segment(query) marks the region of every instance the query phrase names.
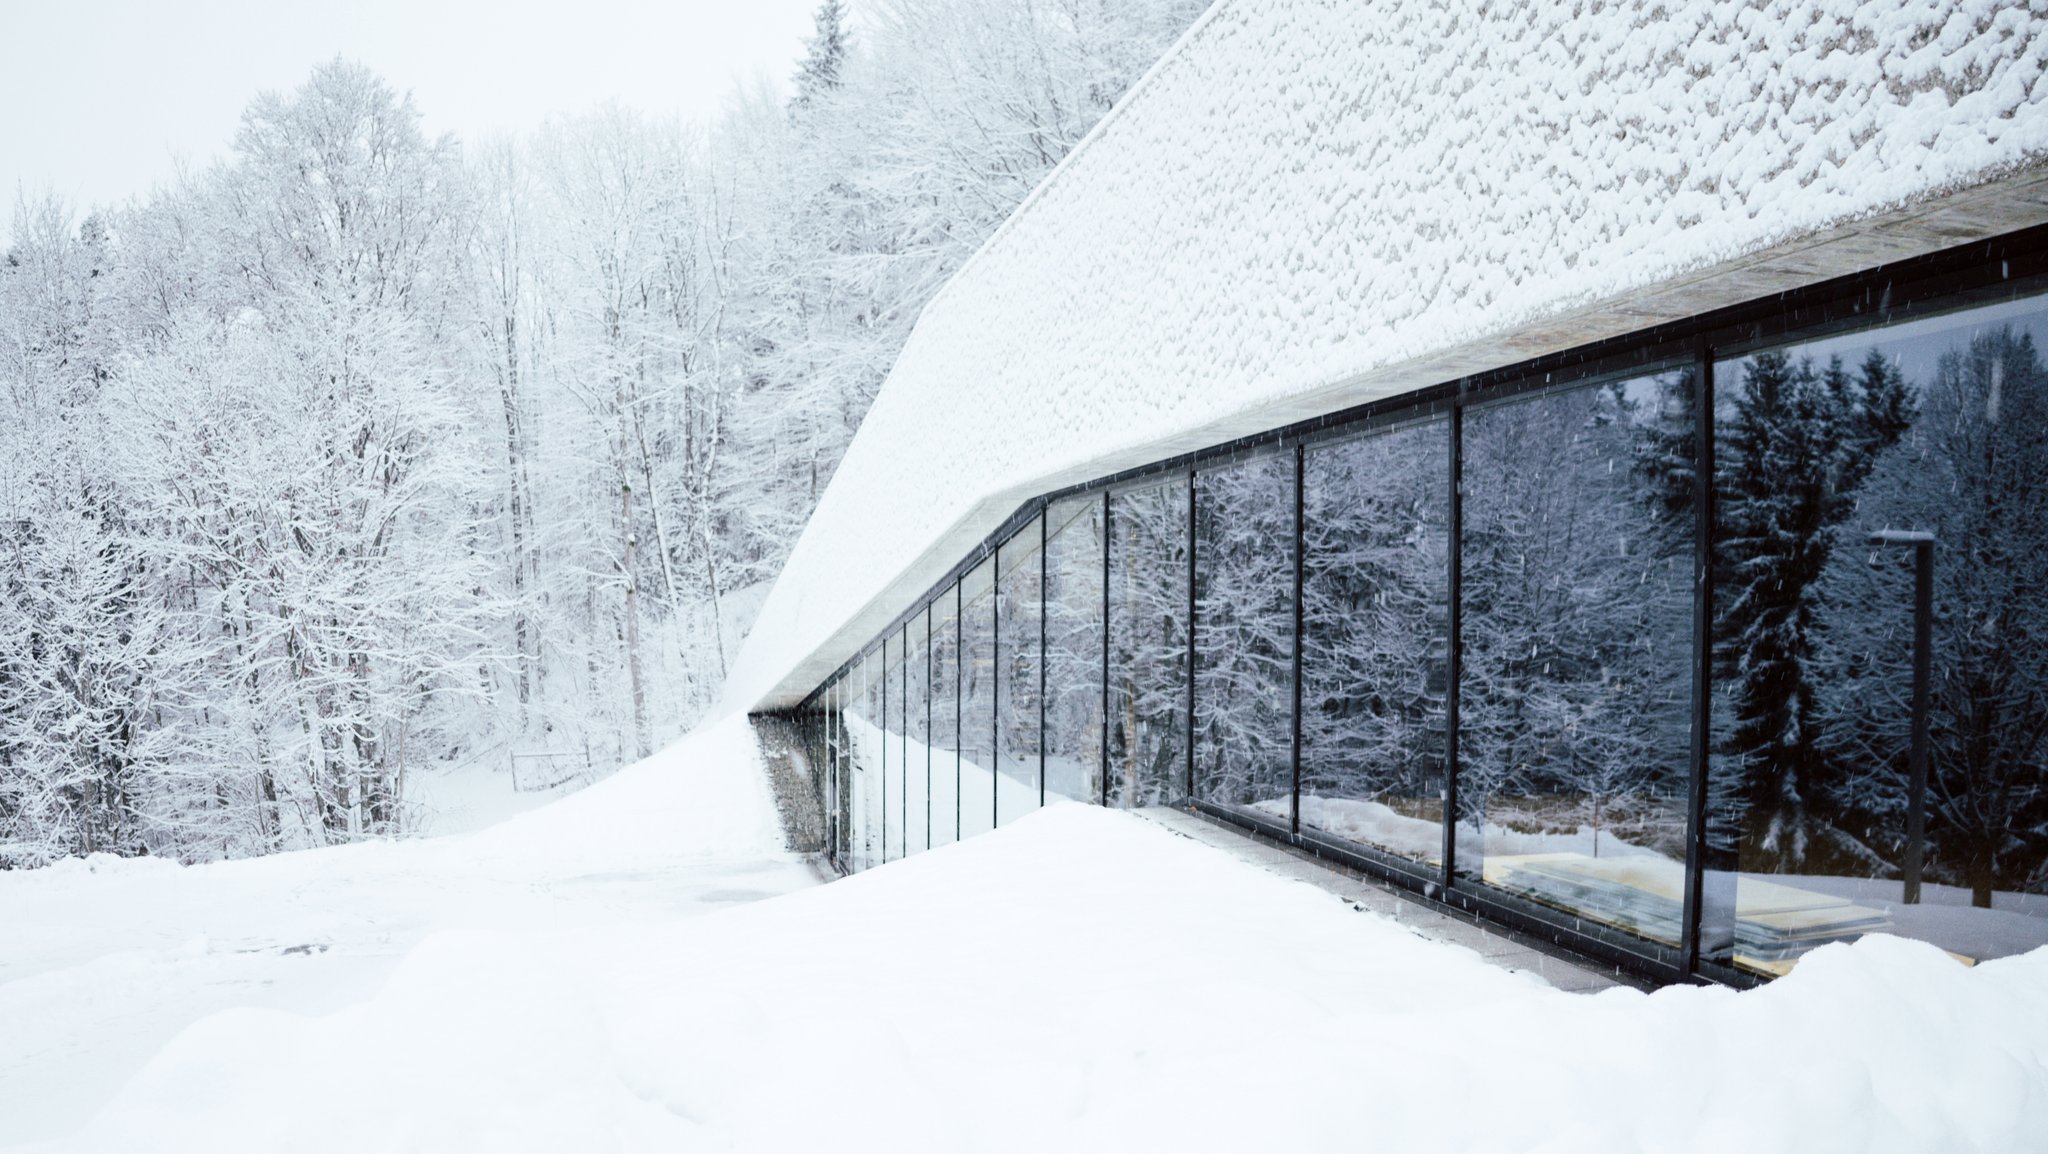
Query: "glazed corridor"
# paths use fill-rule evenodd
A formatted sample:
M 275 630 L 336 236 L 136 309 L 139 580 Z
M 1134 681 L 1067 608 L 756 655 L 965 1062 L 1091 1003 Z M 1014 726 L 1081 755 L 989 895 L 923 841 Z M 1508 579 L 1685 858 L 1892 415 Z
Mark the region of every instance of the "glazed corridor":
M 1033 501 L 798 710 L 841 869 L 862 869 L 989 829 L 1054 799 L 1198 808 L 1652 976 L 1746 982 L 1785 973 L 1814 946 L 1880 931 L 1934 942 L 1968 963 L 2048 944 L 2048 321 L 2043 234 L 2034 230 L 1396 399 Z M 1927 639 L 1924 708 L 1916 715 L 1915 641 Z M 1930 598 L 1916 602 L 1918 568 L 1931 558 Z

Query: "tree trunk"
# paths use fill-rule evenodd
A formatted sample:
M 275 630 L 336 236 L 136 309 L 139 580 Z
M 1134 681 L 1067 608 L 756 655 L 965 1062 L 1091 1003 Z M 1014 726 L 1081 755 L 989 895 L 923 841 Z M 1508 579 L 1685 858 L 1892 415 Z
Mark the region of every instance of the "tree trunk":
M 636 535 L 633 524 L 631 484 L 625 481 L 621 486 L 624 531 L 625 607 L 625 626 L 635 747 L 638 758 L 646 758 L 651 752 L 644 705 L 644 693 L 639 628 L 639 612 L 635 556 Z
M 509 308 L 503 320 L 505 367 L 501 380 L 501 397 L 506 435 L 514 607 L 513 618 L 516 668 L 516 694 L 519 707 L 519 727 L 522 732 L 527 728 L 534 650 L 530 633 L 527 600 L 527 501 L 524 489 L 524 459 L 519 400 L 519 370 L 516 315 Z

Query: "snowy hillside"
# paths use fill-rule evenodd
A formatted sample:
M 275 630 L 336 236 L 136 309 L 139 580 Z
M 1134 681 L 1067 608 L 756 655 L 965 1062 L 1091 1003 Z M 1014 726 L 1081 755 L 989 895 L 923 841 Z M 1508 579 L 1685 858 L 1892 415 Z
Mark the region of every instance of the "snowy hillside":
M 2048 1131 L 2048 951 L 1965 968 L 1934 948 L 1880 936 L 1815 952 L 1792 976 L 1756 992 L 1688 988 L 1568 995 L 1126 813 L 1062 803 L 994 832 L 819 888 L 780 848 L 749 730 L 724 722 L 588 791 L 475 836 L 328 850 L 193 868 L 93 862 L 0 879 L 0 1146 L 40 1151 L 1181 1150 L 1301 1149 L 1662 1151 L 2041 1150 Z

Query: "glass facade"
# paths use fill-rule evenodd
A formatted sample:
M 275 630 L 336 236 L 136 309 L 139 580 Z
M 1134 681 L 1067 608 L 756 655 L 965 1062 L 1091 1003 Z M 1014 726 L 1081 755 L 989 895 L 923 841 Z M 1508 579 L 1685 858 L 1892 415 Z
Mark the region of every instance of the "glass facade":
M 935 847 L 959 840 L 961 828 L 961 792 L 962 760 L 960 755 L 963 714 L 960 690 L 961 619 L 959 611 L 959 585 L 949 586 L 929 607 L 930 638 L 931 782 L 931 845 Z
M 1462 664 L 1459 690 L 1457 870 L 1463 875 L 1675 949 L 1680 946 L 1683 911 L 1691 630 L 1691 510 L 1669 511 L 1657 500 L 1663 478 L 1637 460 L 1656 437 L 1690 442 L 1689 413 L 1659 402 L 1680 386 L 1670 378 L 1650 378 L 1522 397 L 1467 409 L 1463 423 L 1461 573 Z
M 1303 754 L 1299 809 L 1301 826 L 1408 859 L 1441 866 L 1449 644 L 1449 418 L 1440 414 L 1425 423 L 1304 449 L 1303 457 L 1302 696 Z
M 959 776 L 959 829 L 961 838 L 992 830 L 996 823 L 995 741 L 997 728 L 995 583 L 993 555 L 971 569 L 960 581 L 961 622 Z
M 1876 931 L 1925 940 L 1973 962 L 2048 945 L 2048 936 L 2048 612 L 2048 301 L 2036 297 L 1885 328 L 1759 350 L 1715 363 L 1713 591 L 1713 748 L 1709 784 L 1704 957 L 1752 973 L 1781 974 L 1814 945 Z M 1923 627 L 1927 649 L 1921 766 L 1915 770 L 1916 659 Z
M 1789 972 L 1812 948 L 1878 931 L 1924 940 L 1971 964 L 2048 943 L 2048 243 L 2027 233 L 1970 253 L 1949 253 L 1368 407 L 1034 502 L 806 702 L 800 715 L 839 866 L 854 871 L 1024 818 L 1046 801 L 1185 806 L 1295 842 L 1463 909 L 1660 978 L 1753 982 Z
M 1106 690 L 1103 683 L 1106 546 L 1105 496 L 1088 495 L 1051 503 L 1044 516 L 1048 530 L 1044 611 L 1046 635 L 1045 793 L 1047 797 L 1092 802 L 1101 798 Z
M 1189 685 L 1189 490 L 1186 476 L 1170 483 L 1112 493 L 1109 508 L 1108 804 L 1125 808 L 1169 803 L 1186 798 Z
M 1034 518 L 999 548 L 996 556 L 995 651 L 994 677 L 998 706 L 996 723 L 996 820 L 999 825 L 1017 819 L 1042 804 L 1040 736 L 1044 721 L 1040 708 L 1044 641 L 1042 604 L 1044 541 L 1040 519 Z
M 1295 462 L 1292 454 L 1273 454 L 1201 471 L 1195 476 L 1194 797 L 1212 804 L 1246 809 L 1292 820 L 1294 724 L 1293 723 Z

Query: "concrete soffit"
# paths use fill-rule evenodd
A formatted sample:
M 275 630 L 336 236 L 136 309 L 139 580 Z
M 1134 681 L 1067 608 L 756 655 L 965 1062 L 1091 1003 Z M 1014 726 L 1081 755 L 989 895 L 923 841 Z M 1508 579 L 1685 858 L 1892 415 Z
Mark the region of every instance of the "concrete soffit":
M 1785 242 L 1652 286 L 1543 317 L 1513 328 L 1270 404 L 1258 405 L 1202 425 L 1170 431 L 1141 447 L 1091 463 L 1083 472 L 1048 474 L 1025 486 L 990 493 L 903 570 L 886 591 L 841 626 L 827 642 L 786 672 L 756 710 L 791 709 L 914 603 L 1026 502 L 1041 494 L 1337 411 L 1627 334 L 2048 222 L 2048 159 L 1985 182 Z

